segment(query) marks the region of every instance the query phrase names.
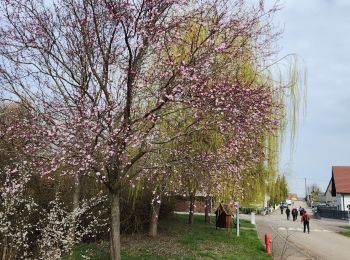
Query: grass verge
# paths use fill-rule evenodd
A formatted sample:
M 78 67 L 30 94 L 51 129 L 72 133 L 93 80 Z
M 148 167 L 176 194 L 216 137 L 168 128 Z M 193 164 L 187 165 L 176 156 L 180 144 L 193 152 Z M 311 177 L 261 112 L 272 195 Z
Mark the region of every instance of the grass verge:
M 215 229 L 215 224 L 204 224 L 204 216 L 195 216 L 195 220 L 192 226 L 187 225 L 187 215 L 175 215 L 175 217 L 159 222 L 159 236 L 155 238 L 150 238 L 145 235 L 122 236 L 122 260 L 143 259 L 155 260 L 162 259 L 245 259 L 272 259 L 265 254 L 263 246 L 257 236 L 256 230 L 248 229 L 242 229 L 240 233 L 240 237 L 236 237 L 236 229 Z M 80 245 L 75 248 L 71 257 L 64 259 L 69 260 L 91 259 L 108 260 L 108 247 L 107 243 L 100 244 Z M 255 227 L 247 221 L 241 219 L 240 223 L 242 227 L 252 228 Z
M 339 226 L 339 227 L 347 230 L 348 231 L 344 231 L 338 232 L 338 233 L 344 236 L 350 237 L 350 226 Z
M 345 229 L 349 229 L 350 231 L 350 226 L 338 226 L 341 228 Z

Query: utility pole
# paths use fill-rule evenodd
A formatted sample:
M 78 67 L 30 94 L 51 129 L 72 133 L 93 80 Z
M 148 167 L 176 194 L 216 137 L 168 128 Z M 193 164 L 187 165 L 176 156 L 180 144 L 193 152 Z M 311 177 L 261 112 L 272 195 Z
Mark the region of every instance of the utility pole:
M 305 197 L 307 200 L 307 191 L 306 178 L 305 179 Z

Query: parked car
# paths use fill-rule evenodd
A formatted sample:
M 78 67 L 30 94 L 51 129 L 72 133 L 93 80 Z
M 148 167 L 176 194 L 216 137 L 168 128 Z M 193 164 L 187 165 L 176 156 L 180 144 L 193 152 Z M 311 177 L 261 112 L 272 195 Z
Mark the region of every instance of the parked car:
M 288 205 L 286 201 L 282 201 L 281 205 L 283 208 L 287 208 Z
M 292 205 L 292 201 L 289 199 L 286 200 L 287 205 Z

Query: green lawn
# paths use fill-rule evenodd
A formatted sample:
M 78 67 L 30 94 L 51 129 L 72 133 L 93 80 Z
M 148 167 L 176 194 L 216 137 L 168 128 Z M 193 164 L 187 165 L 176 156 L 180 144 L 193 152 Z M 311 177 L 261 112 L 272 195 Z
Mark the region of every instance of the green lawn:
M 122 259 L 199 259 L 272 259 L 265 254 L 263 246 L 259 240 L 255 230 L 246 229 L 242 229 L 240 233 L 240 237 L 236 238 L 236 229 L 229 230 L 223 229 L 216 230 L 214 224 L 208 225 L 203 223 L 203 216 L 195 216 L 195 222 L 192 227 L 187 224 L 187 216 L 183 215 L 177 215 L 172 218 L 159 223 L 159 236 L 154 239 L 150 238 L 145 235 L 123 237 L 122 242 Z M 107 242 L 99 245 L 80 245 L 75 248 L 73 256 L 65 259 L 73 260 L 78 259 L 85 259 L 98 260 L 108 259 L 108 249 Z M 241 226 L 248 228 L 255 227 L 247 221 L 241 220 Z
M 350 237 L 350 231 L 346 231 L 342 232 L 337 232 L 340 234 L 345 236 Z
M 71 256 L 67 257 L 65 257 L 61 260 L 88 260 L 86 259 L 93 260 L 105 260 L 109 259 L 108 244 L 106 243 L 103 243 L 99 244 L 81 244 L 76 246 Z
M 350 226 L 339 226 L 340 228 L 347 229 L 347 231 L 337 232 L 340 234 L 345 236 L 350 237 Z
M 345 229 L 349 229 L 350 231 L 350 226 L 338 226 L 341 228 Z

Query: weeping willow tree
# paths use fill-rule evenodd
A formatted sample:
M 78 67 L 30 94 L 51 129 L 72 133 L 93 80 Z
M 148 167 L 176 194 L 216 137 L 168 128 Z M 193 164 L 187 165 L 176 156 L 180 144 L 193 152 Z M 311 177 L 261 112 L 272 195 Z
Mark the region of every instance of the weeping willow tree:
M 211 68 L 213 77 L 218 74 L 229 71 L 232 72 L 229 79 L 233 82 L 240 81 L 241 85 L 248 87 L 256 85 L 263 85 L 268 86 L 265 90 L 270 92 L 271 97 L 276 105 L 272 107 L 270 112 L 271 118 L 278 120 L 278 126 L 271 131 L 267 131 L 257 138 L 256 149 L 261 151 L 261 156 L 257 162 L 250 163 L 239 174 L 245 177 L 236 179 L 232 177 L 232 173 L 224 170 L 220 173 L 220 181 L 221 186 L 216 195 L 218 199 L 228 201 L 233 199 L 242 200 L 246 203 L 263 200 L 266 194 L 273 195 L 279 173 L 278 167 L 281 154 L 281 150 L 286 134 L 289 130 L 291 143 L 291 152 L 293 149 L 293 145 L 296 135 L 298 117 L 301 108 L 305 108 L 306 96 L 306 71 L 299 68 L 298 58 L 294 55 L 288 56 L 271 64 L 264 60 L 259 59 L 264 56 L 257 52 L 255 39 L 244 35 L 239 35 L 234 40 L 234 45 L 241 50 L 238 57 L 234 58 L 221 54 L 216 57 L 219 66 Z M 194 21 L 189 23 L 189 26 L 184 33 L 189 42 L 194 43 L 193 46 L 207 35 L 207 27 L 197 24 Z M 171 46 L 170 51 L 176 54 L 177 59 L 186 61 L 189 45 L 178 45 Z M 245 156 L 238 156 L 233 154 L 231 160 L 237 161 L 237 164 L 241 164 Z M 218 41 L 222 40 L 226 36 L 224 34 L 216 36 Z M 270 37 L 274 38 L 274 33 L 271 32 Z M 219 65 L 225 63 L 225 68 Z M 245 159 L 250 160 L 248 154 Z M 234 134 L 230 138 L 235 138 Z M 239 151 L 239 153 L 244 153 L 244 151 Z
M 180 172 L 179 178 L 181 181 L 183 191 L 184 191 L 188 194 L 190 202 L 188 223 L 193 225 L 193 219 L 195 208 L 196 193 L 199 192 L 206 196 L 210 194 L 213 187 L 213 178 L 211 168 L 214 167 L 215 161 L 215 155 L 217 150 L 222 144 L 222 139 L 219 133 L 213 129 L 209 130 L 203 130 L 199 132 L 195 132 L 186 137 L 185 143 L 178 149 L 181 151 L 182 163 L 178 165 L 178 172 Z M 208 221 L 208 215 L 204 218 Z
M 270 86 L 271 96 L 277 105 L 273 107 L 270 112 L 272 118 L 277 115 L 278 121 L 277 127 L 270 131 L 265 132 L 256 144 L 262 155 L 258 162 L 251 163 L 247 170 L 240 172 L 245 177 L 237 181 L 230 180 L 229 173 L 222 181 L 222 189 L 217 195 L 219 200 L 229 201 L 233 200 L 240 201 L 244 204 L 252 204 L 264 201 L 266 194 L 271 198 L 270 204 L 275 204 L 286 198 L 288 190 L 288 186 L 285 176 L 280 177 L 279 164 L 283 145 L 286 138 L 286 133 L 289 133 L 290 145 L 290 153 L 292 154 L 294 150 L 294 144 L 296 137 L 298 118 L 300 113 L 305 114 L 306 102 L 306 70 L 302 68 L 298 69 L 299 64 L 296 55 L 286 57 L 274 65 L 273 67 L 267 66 L 268 69 L 259 70 L 256 64 L 246 62 L 242 68 L 241 78 L 245 81 L 250 82 L 250 84 L 266 84 Z M 278 70 L 279 79 L 275 80 L 273 76 L 277 74 Z M 282 66 L 278 65 L 282 62 Z
M 278 126 L 271 131 L 266 131 L 253 138 L 256 145 L 255 149 L 259 155 L 259 159 L 251 162 L 251 158 L 243 149 L 225 158 L 238 167 L 245 165 L 234 173 L 228 169 L 220 168 L 212 175 L 203 162 L 196 162 L 192 159 L 198 155 L 204 155 L 208 153 L 215 153 L 220 150 L 217 144 L 225 146 L 222 136 L 214 131 L 206 132 L 199 130 L 188 135 L 184 139 L 178 138 L 178 142 L 172 142 L 169 146 L 169 150 L 182 151 L 181 160 L 176 153 L 166 155 L 166 149 L 163 144 L 162 155 L 154 156 L 150 160 L 158 161 L 162 160 L 168 174 L 158 174 L 163 181 L 156 181 L 157 185 L 161 183 L 165 183 L 159 191 L 168 189 L 168 184 L 174 176 L 181 182 L 181 186 L 186 187 L 189 194 L 195 194 L 195 190 L 216 186 L 216 189 L 212 188 L 212 193 L 219 200 L 231 201 L 232 199 L 243 201 L 247 203 L 262 200 L 266 194 L 274 194 L 279 174 L 278 167 L 281 147 L 286 131 L 290 126 L 291 140 L 295 139 L 297 116 L 300 109 L 300 102 L 304 100 L 300 93 L 304 78 L 297 68 L 297 61 L 290 62 L 286 83 L 282 80 L 285 76 L 281 74 L 280 80 L 275 80 L 271 66 L 259 60 L 260 55 L 254 49 L 256 39 L 250 39 L 248 34 L 235 37 L 233 46 L 241 51 L 235 59 L 222 53 L 215 56 L 216 62 L 209 70 L 213 78 L 223 73 L 229 74 L 229 81 L 233 83 L 239 81 L 242 88 L 263 85 L 276 106 L 271 107 L 270 117 L 279 121 Z M 167 53 L 160 53 L 160 55 L 170 55 L 176 63 L 182 62 L 186 63 L 190 62 L 188 54 L 198 43 L 203 42 L 208 33 L 207 27 L 194 21 L 188 23 L 188 27 L 184 27 L 180 33 L 186 41 L 168 46 Z M 184 125 L 176 125 L 177 118 L 182 118 L 181 122 L 184 123 L 183 118 L 194 119 L 194 114 L 199 111 L 186 111 L 186 106 L 179 106 L 172 111 L 165 111 L 173 116 L 168 116 L 158 131 L 170 136 L 176 136 L 176 132 L 183 132 Z M 230 138 L 236 139 L 234 126 L 231 134 L 224 134 Z M 207 185 L 203 185 L 203 180 L 199 181 L 204 176 L 208 176 Z M 217 41 L 221 41 L 225 38 L 224 34 L 217 36 Z M 153 201 L 160 201 L 158 194 Z M 173 162 L 175 155 L 178 163 Z M 214 117 L 221 117 L 217 113 Z M 173 177 L 168 175 L 173 172 Z
M 307 87 L 306 89 L 307 72 L 302 63 L 300 63 L 296 55 L 285 56 L 268 71 L 269 75 L 267 79 L 280 86 L 281 91 L 279 91 L 275 98 L 279 100 L 280 106 L 277 111 L 272 111 L 272 113 L 277 113 L 281 114 L 279 126 L 274 132 L 266 136 L 266 168 L 268 172 L 268 179 L 267 192 L 271 199 L 270 204 L 277 204 L 287 197 L 288 189 L 287 181 L 285 175 L 280 176 L 279 165 L 283 146 L 287 137 L 286 133 L 289 133 L 289 144 L 290 159 L 291 161 L 294 150 L 294 146 L 297 134 L 298 119 L 300 115 L 305 116 L 306 106 Z M 272 81 L 272 75 L 279 75 L 279 79 L 276 81 Z
M 183 194 L 190 200 L 188 224 L 193 224 L 193 219 L 196 196 L 197 191 L 207 196 L 211 194 L 214 183 L 213 173 L 210 169 L 215 167 L 218 150 L 224 145 L 224 139 L 217 125 L 211 122 L 211 115 L 202 115 L 201 122 L 196 128 L 179 138 L 174 142 L 168 143 L 171 153 L 169 166 L 167 170 L 168 172 L 165 182 L 167 183 L 167 191 L 176 194 Z M 188 127 L 189 124 L 196 121 L 193 111 L 185 109 L 180 109 L 170 117 L 164 124 L 164 132 L 169 136 L 175 136 L 180 132 L 184 132 L 183 129 Z M 209 223 L 207 214 L 205 218 Z M 184 118 L 181 120 L 178 118 Z

